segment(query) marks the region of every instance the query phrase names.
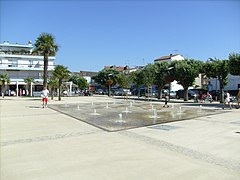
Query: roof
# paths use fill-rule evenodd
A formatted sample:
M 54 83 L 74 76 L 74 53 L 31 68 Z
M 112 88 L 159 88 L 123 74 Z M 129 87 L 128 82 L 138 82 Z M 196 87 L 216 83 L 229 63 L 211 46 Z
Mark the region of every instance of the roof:
M 130 67 L 126 66 L 117 66 L 113 65 L 115 66 L 104 66 L 104 69 L 113 69 L 120 72 L 128 69 Z
M 170 54 L 169 56 L 163 56 L 159 58 L 154 60 L 155 61 L 159 61 L 171 59 L 171 58 L 179 55 L 180 54 L 173 54 L 175 55 Z
M 80 76 L 83 77 L 85 76 L 86 78 L 86 76 L 91 77 L 96 75 L 97 73 L 98 72 L 85 71 L 82 71 L 78 72 L 74 72 L 72 73 Z

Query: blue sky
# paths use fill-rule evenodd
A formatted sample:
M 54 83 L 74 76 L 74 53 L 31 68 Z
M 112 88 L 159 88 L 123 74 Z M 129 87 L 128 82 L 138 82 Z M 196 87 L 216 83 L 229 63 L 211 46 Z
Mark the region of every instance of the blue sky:
M 0 42 L 9 41 L 12 43 L 26 44 L 31 39 L 33 43 L 41 32 L 46 32 L 51 33 L 55 36 L 57 44 L 61 46 L 57 54 L 55 63 L 63 65 L 67 67 L 72 71 L 99 71 L 106 65 L 112 65 L 123 66 L 128 65 L 132 67 L 152 63 L 154 59 L 163 56 L 176 53 L 183 55 L 185 57 L 205 61 L 209 58 L 227 59 L 230 52 L 240 52 L 240 0 L 189 0 L 185 1 L 163 0 L 132 0 L 112 1 L 92 0 L 88 1 L 80 0 L 48 0 L 24 0 L 0 0 Z

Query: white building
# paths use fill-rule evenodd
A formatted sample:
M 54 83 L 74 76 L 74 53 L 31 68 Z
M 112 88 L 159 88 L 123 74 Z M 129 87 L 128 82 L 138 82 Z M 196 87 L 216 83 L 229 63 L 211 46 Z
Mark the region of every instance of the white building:
M 170 62 L 174 60 L 184 60 L 184 57 L 182 55 L 176 54 L 172 55 L 174 54 L 170 54 L 169 56 L 165 56 L 158 58 L 154 60 L 155 64 L 157 62 Z
M 175 60 L 179 61 L 177 60 L 184 60 L 184 57 L 182 55 L 176 54 L 172 55 L 174 54 L 170 54 L 169 56 L 163 56 L 159 58 L 154 60 L 155 63 L 160 62 L 170 62 Z M 175 80 L 169 84 L 171 85 L 170 90 L 175 91 L 179 91 L 177 90 L 182 89 L 184 88 L 180 85 L 176 83 L 178 82 Z
M 9 42 L 5 42 L 1 44 L 0 45 L 0 74 L 8 74 L 10 78 L 10 83 L 7 87 L 8 93 L 10 92 L 17 95 L 18 96 L 22 95 L 27 94 L 26 84 L 24 81 L 25 78 L 34 78 L 34 83 L 31 84 L 33 91 L 39 91 L 42 89 L 43 79 L 42 80 L 43 72 L 43 67 L 44 63 L 43 60 L 43 56 L 37 55 L 32 54 L 33 46 L 31 42 L 29 40 L 28 44 L 24 45 L 17 44 L 10 44 Z M 48 71 L 52 71 L 54 68 L 54 63 L 55 57 L 51 56 L 47 59 L 49 59 L 48 66 Z M 32 95 L 32 92 L 28 92 L 31 93 Z
M 238 90 L 240 87 L 240 76 L 234 76 L 230 74 L 228 76 L 228 82 L 226 86 L 225 85 L 224 90 L 232 91 L 233 90 Z M 216 78 L 213 78 L 209 79 L 209 88 L 212 90 L 220 90 L 220 86 L 219 82 Z

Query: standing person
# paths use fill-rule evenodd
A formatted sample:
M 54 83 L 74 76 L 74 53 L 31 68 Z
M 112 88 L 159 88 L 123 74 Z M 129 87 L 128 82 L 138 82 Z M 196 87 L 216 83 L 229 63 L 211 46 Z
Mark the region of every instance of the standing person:
M 232 109 L 230 102 L 230 95 L 228 91 L 226 91 L 226 95 L 225 93 L 224 97 L 225 98 L 224 101 L 223 110 L 228 102 L 228 104 L 230 109 Z
M 42 103 L 43 108 L 46 107 L 47 107 L 48 98 L 49 92 L 47 88 L 48 87 L 44 87 L 44 88 L 41 93 L 42 101 L 43 105 Z
M 165 97 L 165 103 L 163 107 L 167 107 L 168 108 L 169 107 L 168 103 L 169 99 L 169 96 L 166 92 Z
M 240 88 L 239 88 L 237 96 L 238 108 L 240 108 Z

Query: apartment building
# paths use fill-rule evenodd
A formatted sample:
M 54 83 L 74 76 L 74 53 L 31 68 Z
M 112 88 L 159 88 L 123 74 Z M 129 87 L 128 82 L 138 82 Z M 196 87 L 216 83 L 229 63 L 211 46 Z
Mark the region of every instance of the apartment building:
M 18 96 L 27 95 L 29 92 L 31 95 L 36 91 L 41 91 L 43 82 L 42 75 L 43 77 L 43 67 L 44 63 L 43 60 L 43 56 L 34 54 L 32 53 L 33 49 L 33 46 L 30 40 L 27 44 L 19 44 L 17 43 L 13 44 L 6 41 L 0 44 L 0 74 L 7 74 L 10 78 L 10 83 L 6 85 L 6 90 L 5 94 L 10 95 L 14 95 Z M 54 63 L 55 57 L 50 55 L 49 59 L 48 66 L 49 75 L 54 68 Z M 31 85 L 32 92 L 27 91 L 26 83 L 23 80 L 27 78 L 33 78 L 34 81 Z

